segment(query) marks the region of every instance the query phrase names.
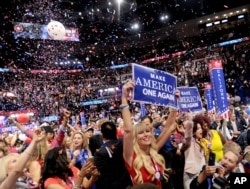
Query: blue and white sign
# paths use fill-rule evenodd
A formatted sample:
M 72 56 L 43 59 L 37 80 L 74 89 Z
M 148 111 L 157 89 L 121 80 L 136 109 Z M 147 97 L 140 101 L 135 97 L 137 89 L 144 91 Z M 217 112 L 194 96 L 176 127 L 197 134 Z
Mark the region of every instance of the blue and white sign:
M 85 106 L 95 105 L 100 104 L 106 103 L 109 101 L 106 99 L 102 100 L 85 101 L 80 103 L 80 105 Z
M 179 87 L 177 88 L 180 92 L 180 95 L 179 108 L 181 112 L 197 112 L 202 110 L 202 103 L 200 95 L 198 90 L 197 87 Z
M 176 76 L 173 75 L 166 72 L 154 69 L 136 64 L 132 64 L 132 72 L 133 79 L 135 83 L 135 89 L 133 95 L 133 100 L 136 101 L 142 102 L 159 105 L 160 106 L 166 106 L 170 107 L 177 108 L 177 101 L 175 97 L 175 93 L 177 84 L 177 80 Z
M 211 84 L 206 84 L 205 87 L 205 93 L 207 105 L 207 112 L 210 114 L 215 113 L 214 99 L 213 94 L 213 90 Z
M 211 80 L 213 92 L 214 94 L 215 107 L 216 111 L 216 115 L 224 118 L 228 118 L 229 104 L 227 97 L 226 85 L 225 84 L 223 69 L 221 60 L 210 60 L 209 67 L 210 80 Z

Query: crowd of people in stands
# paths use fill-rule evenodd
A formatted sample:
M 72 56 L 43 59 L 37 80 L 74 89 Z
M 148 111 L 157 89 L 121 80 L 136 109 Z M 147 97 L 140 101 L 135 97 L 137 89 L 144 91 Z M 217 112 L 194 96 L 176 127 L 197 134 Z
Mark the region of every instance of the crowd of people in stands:
M 217 188 L 221 184 L 220 188 L 226 187 L 234 173 L 250 173 L 250 117 L 247 107 L 250 96 L 250 78 L 249 69 L 250 57 L 248 41 L 226 46 L 210 46 L 221 41 L 247 36 L 249 30 L 244 30 L 248 23 L 242 25 L 236 29 L 222 30 L 209 33 L 204 31 L 199 37 L 186 38 L 184 42 L 171 41 L 172 45 L 179 50 L 186 50 L 185 54 L 147 63 L 149 67 L 169 72 L 177 76 L 178 86 L 198 86 L 204 107 L 204 111 L 193 113 L 181 113 L 176 109 L 165 107 L 160 107 L 150 104 L 146 104 L 146 114 L 142 116 L 142 112 L 139 104 L 128 100 L 135 85 L 131 80 L 131 69 L 130 64 L 120 68 L 112 69 L 111 66 L 127 63 L 139 63 L 143 60 L 160 56 L 170 53 L 163 50 L 166 46 L 164 40 L 153 46 L 159 49 L 153 50 L 147 46 L 126 48 L 119 52 L 115 45 L 111 53 L 98 55 L 81 47 L 81 43 L 27 39 L 14 39 L 12 31 L 12 20 L 15 20 L 11 11 L 0 12 L 4 24 L 0 28 L 1 61 L 6 63 L 8 71 L 0 72 L 0 110 L 6 112 L 23 109 L 37 109 L 38 125 L 31 129 L 20 123 L 12 117 L 8 117 L 8 124 L 16 127 L 20 131 L 12 132 L 2 132 L 0 142 L 0 189 L 12 188 L 73 189 L 127 189 L 132 188 L 194 189 Z M 229 119 L 218 118 L 206 111 L 206 101 L 204 95 L 204 83 L 209 82 L 208 63 L 207 55 L 218 55 L 222 59 L 227 91 L 229 95 Z M 34 19 L 43 18 L 42 14 L 64 20 L 68 18 L 68 12 L 56 12 L 57 8 L 52 1 L 41 1 L 37 4 L 20 7 L 14 16 L 16 18 L 20 16 L 20 22 L 30 22 Z M 42 117 L 60 114 L 63 107 L 63 116 L 55 122 L 41 122 Z M 69 59 L 85 60 L 83 64 L 75 65 L 60 65 L 60 62 Z M 82 102 L 92 102 L 96 100 L 108 100 L 99 105 L 82 105 Z M 83 124 L 80 116 L 83 111 L 88 118 Z M 48 73 L 49 69 L 63 71 L 59 73 L 54 72 Z M 67 71 L 71 69 L 81 70 L 73 73 Z M 11 92 L 13 96 L 6 96 L 4 92 Z M 44 23 L 45 20 L 36 20 L 36 23 Z M 38 69 L 43 71 L 32 72 L 32 69 Z M 21 64 L 26 69 L 18 69 Z M 33 18 L 33 14 L 40 16 Z M 177 91 L 176 98 L 180 96 Z M 23 12 L 28 13 L 23 17 Z M 203 46 L 207 46 L 204 51 Z
M 234 173 L 249 173 L 250 153 L 250 117 L 247 113 L 247 106 L 241 106 L 239 111 L 231 104 L 229 108 L 229 119 L 219 118 L 205 111 L 197 112 L 182 113 L 173 108 L 166 108 L 164 112 L 155 111 L 149 112 L 137 119 L 133 118 L 131 97 L 134 87 L 134 81 L 127 81 L 122 87 L 121 103 L 119 107 L 120 117 L 116 122 L 107 118 L 100 118 L 93 124 L 82 127 L 79 116 L 73 126 L 69 123 L 72 113 L 69 109 L 65 109 L 62 119 L 56 124 L 45 122 L 33 129 L 28 128 L 10 116 L 8 121 L 20 130 L 12 134 L 8 132 L 2 133 L 0 149 L 1 159 L 0 188 L 55 188 L 68 189 L 89 188 L 104 189 L 109 188 L 113 189 L 120 188 L 146 187 L 145 184 L 149 184 L 149 188 L 193 189 L 198 188 L 214 188 L 219 186 L 222 188 L 230 184 L 229 182 Z M 177 101 L 181 96 L 177 89 L 176 94 Z
M 89 106 L 83 107 L 80 102 L 83 102 L 104 99 L 108 101 L 98 106 L 98 111 L 103 110 L 108 111 L 116 109 L 117 110 L 120 99 L 121 90 L 121 86 L 126 80 L 131 78 L 131 67 L 129 64 L 123 68 L 112 69 L 108 67 L 91 70 L 86 70 L 75 73 L 62 72 L 64 73 L 33 73 L 24 70 L 22 71 L 13 70 L 9 72 L 1 72 L 1 91 L 10 92 L 14 93 L 15 97 L 9 98 L 1 93 L 0 99 L 1 103 L 0 109 L 6 111 L 12 111 L 18 109 L 25 109 L 29 108 L 38 109 L 39 113 L 39 117 L 54 115 L 58 115 L 59 107 L 69 103 L 78 111 L 84 108 L 89 108 Z M 237 107 L 242 103 L 246 105 L 249 100 L 250 95 L 249 86 L 249 51 L 249 43 L 244 43 L 225 47 L 223 47 L 216 51 L 222 59 L 227 90 L 230 96 L 230 102 L 234 103 L 238 103 Z M 197 86 L 200 91 L 202 99 L 204 99 L 204 93 L 203 92 L 204 84 L 210 81 L 208 70 L 208 63 L 205 58 L 201 59 L 194 58 L 183 61 L 176 59 L 169 63 L 160 62 L 156 64 L 150 63 L 146 65 L 156 69 L 166 71 L 177 76 L 178 82 L 178 86 Z M 40 85 L 34 85 L 38 83 Z M 204 106 L 206 105 L 204 100 Z

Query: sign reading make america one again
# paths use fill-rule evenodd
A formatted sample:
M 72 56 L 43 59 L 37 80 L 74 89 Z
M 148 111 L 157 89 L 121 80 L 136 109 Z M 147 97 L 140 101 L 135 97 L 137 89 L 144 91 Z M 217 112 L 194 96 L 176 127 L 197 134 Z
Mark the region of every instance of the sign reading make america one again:
M 178 87 L 178 89 L 180 92 L 180 96 L 179 107 L 181 112 L 197 112 L 201 111 L 203 107 L 202 108 L 202 103 L 200 95 L 197 87 Z
M 170 107 L 177 108 L 177 101 L 175 97 L 175 93 L 177 85 L 177 77 L 169 73 L 159 70 L 154 69 L 136 64 L 132 64 L 132 72 L 133 79 L 135 83 L 135 89 L 133 95 L 133 100 L 136 101 L 142 102 L 159 105 L 160 106 L 166 106 Z

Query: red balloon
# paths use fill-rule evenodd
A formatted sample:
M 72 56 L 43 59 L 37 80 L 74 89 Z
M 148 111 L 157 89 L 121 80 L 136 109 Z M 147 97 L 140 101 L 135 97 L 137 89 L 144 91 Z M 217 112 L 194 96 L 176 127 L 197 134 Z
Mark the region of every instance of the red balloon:
M 29 116 L 26 114 L 19 114 L 17 117 L 17 121 L 20 123 L 24 124 L 28 122 L 29 120 Z

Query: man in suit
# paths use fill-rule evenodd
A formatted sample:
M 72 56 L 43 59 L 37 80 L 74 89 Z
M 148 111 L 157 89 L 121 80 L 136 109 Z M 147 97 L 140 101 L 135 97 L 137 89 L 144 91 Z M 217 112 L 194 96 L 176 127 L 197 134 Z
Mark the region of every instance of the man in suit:
M 249 122 L 250 124 L 249 120 L 248 115 L 246 111 L 241 111 L 240 114 L 240 122 L 244 129 L 244 130 L 248 128 L 249 126 Z
M 117 130 L 116 126 L 113 122 L 109 121 L 110 122 L 104 122 L 101 126 L 101 131 L 103 142 L 103 143 L 99 150 L 95 152 L 94 157 L 94 162 L 97 168 L 100 173 L 100 177 L 98 179 L 96 183 L 96 189 L 124 189 L 128 186 L 132 185 L 132 183 L 128 172 L 125 166 L 123 158 L 123 144 L 122 139 L 117 139 Z
M 230 185 L 229 184 L 228 182 L 232 176 L 233 172 L 238 166 L 240 159 L 240 154 L 231 149 L 231 150 L 226 151 L 220 163 L 220 165 L 206 166 L 205 165 L 203 169 L 198 176 L 193 179 L 190 185 L 190 189 L 205 189 L 212 188 L 210 189 L 218 188 L 218 184 Z
M 104 122 L 108 122 L 109 120 L 105 118 L 101 118 L 103 119 L 98 120 L 96 124 L 97 124 L 97 128 L 98 129 L 94 130 L 94 135 L 90 137 L 89 142 L 89 148 L 92 154 L 93 156 L 97 150 L 98 151 L 101 146 L 103 143 L 103 141 L 101 133 L 101 126 Z
M 233 140 L 237 140 L 238 136 L 244 131 L 244 127 L 241 124 L 236 118 L 236 115 L 233 113 L 231 113 L 229 120 L 227 123 L 227 126 L 229 130 L 233 136 Z
M 230 104 L 229 107 L 229 116 L 231 116 L 231 114 L 235 114 L 237 120 L 239 120 L 240 116 L 240 114 L 238 110 L 237 110 L 233 104 Z

